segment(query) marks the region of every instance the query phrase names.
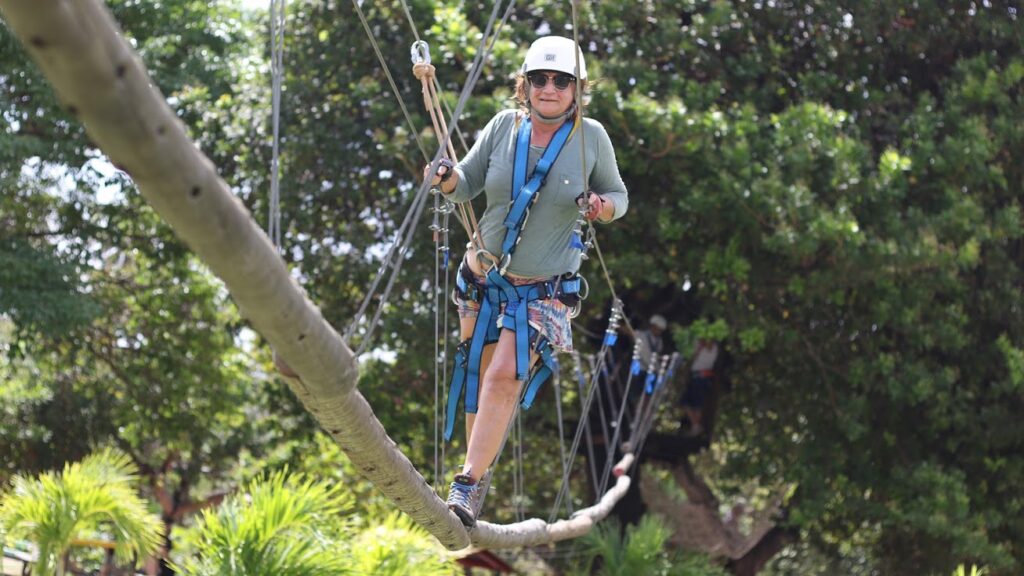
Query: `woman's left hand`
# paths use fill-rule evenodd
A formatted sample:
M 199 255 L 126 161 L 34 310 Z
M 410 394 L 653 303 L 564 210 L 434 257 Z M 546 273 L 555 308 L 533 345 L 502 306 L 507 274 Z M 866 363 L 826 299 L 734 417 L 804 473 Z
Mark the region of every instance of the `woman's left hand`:
M 583 209 L 584 195 L 586 198 L 586 210 L 584 214 L 585 218 L 590 221 L 596 220 L 607 221 L 611 215 L 607 213 L 611 203 L 605 200 L 601 195 L 589 191 L 578 199 L 578 203 Z

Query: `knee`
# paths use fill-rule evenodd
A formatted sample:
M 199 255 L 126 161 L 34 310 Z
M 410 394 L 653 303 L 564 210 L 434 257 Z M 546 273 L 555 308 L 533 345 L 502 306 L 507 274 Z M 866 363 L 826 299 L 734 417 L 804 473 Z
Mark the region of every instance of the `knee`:
M 518 385 L 515 372 L 514 358 L 512 362 L 499 361 L 496 357 L 489 367 L 484 377 L 484 386 L 490 390 L 494 391 L 500 394 L 514 394 Z

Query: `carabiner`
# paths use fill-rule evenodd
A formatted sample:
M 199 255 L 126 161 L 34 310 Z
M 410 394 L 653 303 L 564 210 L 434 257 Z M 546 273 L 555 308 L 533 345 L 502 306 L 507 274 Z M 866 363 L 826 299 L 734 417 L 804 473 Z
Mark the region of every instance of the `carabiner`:
M 420 64 L 431 64 L 431 58 L 428 44 L 424 40 L 420 40 L 413 43 L 410 49 L 410 54 L 413 65 Z
M 581 287 L 577 294 L 580 302 L 586 300 L 589 295 L 590 289 L 589 283 L 586 279 L 582 274 L 577 274 L 581 282 Z
M 505 276 L 507 272 L 508 267 L 511 262 L 511 254 L 504 254 L 498 266 L 498 271 L 501 276 Z
M 484 275 L 497 266 L 498 262 L 494 254 L 485 249 L 474 249 L 474 256 Z
M 455 204 L 446 198 L 443 198 L 442 202 L 436 211 L 441 214 L 450 214 L 454 212 L 456 207 Z

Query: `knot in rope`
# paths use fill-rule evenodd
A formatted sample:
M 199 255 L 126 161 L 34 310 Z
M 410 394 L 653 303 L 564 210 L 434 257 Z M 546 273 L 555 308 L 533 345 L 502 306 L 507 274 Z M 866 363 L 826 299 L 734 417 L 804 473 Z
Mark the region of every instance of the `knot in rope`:
M 429 79 L 433 79 L 435 76 L 435 67 L 429 63 L 419 62 L 413 65 L 413 72 L 416 78 L 420 80 Z

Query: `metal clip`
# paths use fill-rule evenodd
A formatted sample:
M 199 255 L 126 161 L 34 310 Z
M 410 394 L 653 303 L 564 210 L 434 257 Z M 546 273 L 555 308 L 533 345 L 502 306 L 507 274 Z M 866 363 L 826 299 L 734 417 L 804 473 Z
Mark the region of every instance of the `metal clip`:
M 413 43 L 410 49 L 410 55 L 413 64 L 431 64 L 431 58 L 428 44 L 424 40 L 420 40 Z
M 498 266 L 498 273 L 504 277 L 511 262 L 511 254 L 504 254 Z
M 449 214 L 453 213 L 456 207 L 454 203 L 449 200 L 445 198 L 440 205 L 436 210 L 439 214 Z

